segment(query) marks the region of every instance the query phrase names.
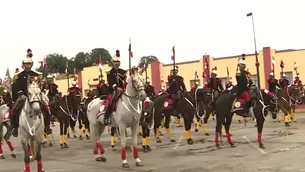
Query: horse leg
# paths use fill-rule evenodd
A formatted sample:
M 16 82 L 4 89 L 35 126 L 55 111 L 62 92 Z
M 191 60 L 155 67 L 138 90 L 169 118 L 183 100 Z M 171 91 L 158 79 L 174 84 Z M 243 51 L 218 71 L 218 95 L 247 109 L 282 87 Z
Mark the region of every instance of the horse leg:
M 104 156 L 105 152 L 105 151 L 100 139 L 105 129 L 105 126 L 101 124 L 97 123 L 99 124 L 90 124 L 92 130 L 90 131 L 93 139 L 93 143 L 94 147 L 93 152 L 95 156 L 95 160 L 98 161 L 106 162 L 106 157 Z M 99 155 L 98 151 L 99 149 L 100 153 Z
M 75 138 L 77 138 L 76 132 L 75 131 L 76 121 L 73 121 L 71 118 L 70 121 L 70 128 L 72 131 L 74 139 Z
M 141 160 L 140 161 L 138 152 L 137 139 L 137 133 L 139 125 L 138 124 L 136 125 L 131 126 L 132 136 L 133 152 L 133 156 L 136 162 L 136 164 L 135 162 L 136 166 L 143 166 L 143 164 Z
M 111 146 L 114 151 L 116 149 L 114 149 L 116 141 L 115 137 L 116 131 L 117 133 L 117 128 L 115 127 L 111 127 L 110 131 L 111 129 Z
M 217 148 L 220 148 L 219 142 L 219 138 L 223 139 L 222 138 L 221 134 L 222 135 L 221 131 L 223 123 L 222 121 L 224 121 L 224 116 L 221 116 L 224 114 L 217 114 L 216 116 L 216 120 L 215 135 L 215 144 Z
M 80 115 L 78 119 L 79 127 L 79 140 L 83 140 L 82 134 L 85 132 L 84 125 L 81 118 L 80 119 Z
M 67 132 L 69 125 L 69 121 L 66 121 L 64 125 L 62 126 L 64 126 L 63 129 L 63 134 L 64 132 L 63 137 L 63 142 L 64 148 L 69 148 L 69 147 L 67 143 Z
M 187 114 L 183 113 L 182 116 L 183 114 L 184 122 L 185 131 L 187 142 L 190 146 L 191 145 L 194 143 L 191 137 L 191 127 L 194 116 L 188 116 Z
M 262 142 L 262 132 L 265 119 L 264 119 L 262 115 L 258 115 L 257 117 L 256 115 L 257 123 L 257 127 L 258 137 L 257 142 L 259 143 L 259 147 L 262 149 L 263 149 L 265 148 Z
M 291 119 L 295 122 L 297 122 L 295 115 L 295 111 L 296 105 L 293 105 L 292 108 Z
M 64 125 L 62 121 L 60 121 L 60 148 L 64 148 Z
M 85 132 L 87 140 L 91 139 L 90 138 L 90 133 L 89 135 L 90 130 L 90 126 L 89 121 L 86 115 L 85 116 L 85 121 L 84 119 L 85 123 L 84 121 L 85 125 Z
M 6 123 L 4 123 L 4 127 L 5 125 L 7 129 L 6 135 L 5 133 L 4 138 L 11 152 L 11 156 L 14 158 L 16 158 L 16 155 L 14 149 L 14 145 L 13 147 L 11 140 L 10 142 L 11 132 L 11 128 L 10 124 Z
M 208 120 L 210 116 L 211 113 L 210 112 L 207 108 L 206 110 L 206 113 L 204 117 L 204 132 L 206 136 L 209 136 L 208 129 Z
M 142 136 L 142 127 L 141 122 L 139 125 L 138 136 Z
M 199 105 L 198 110 L 198 115 L 196 111 L 196 122 L 195 126 L 196 124 L 195 131 L 196 132 L 198 132 L 200 127 L 201 127 L 202 119 L 201 119 L 204 114 L 204 104 L 202 103 L 198 103 L 198 107 Z
M 165 121 L 164 126 L 166 129 L 166 131 L 168 139 L 170 139 L 170 142 L 176 142 L 176 140 L 172 138 L 171 133 L 170 125 L 171 115 L 170 113 L 165 113 Z
M 36 149 L 36 154 L 37 168 L 37 172 L 44 172 L 42 165 L 41 151 L 41 147 L 42 141 L 41 143 L 41 138 L 39 136 L 35 139 L 36 141 L 36 147 L 35 151 Z M 34 145 L 34 142 L 33 143 Z
M 225 127 L 224 125 L 225 130 L 228 143 L 230 144 L 232 148 L 235 147 L 235 146 L 232 141 L 230 131 L 229 133 L 231 122 L 232 122 L 233 114 L 232 112 L 230 115 L 225 118 Z
M 5 159 L 4 155 L 3 154 L 3 148 L 1 139 L 0 137 L 0 159 Z M 1 137 L 1 134 L 0 136 Z
M 160 138 L 160 135 L 159 128 L 161 125 L 161 121 L 155 121 L 154 128 L 155 135 L 156 141 L 157 143 L 161 143 L 162 142 Z
M 119 124 L 119 128 L 121 139 L 120 138 L 121 142 L 121 153 L 122 167 L 124 168 L 128 168 L 130 167 L 126 159 L 126 138 L 125 134 L 126 126 L 121 124 L 120 126 Z M 137 136 L 137 126 L 135 132 L 136 134 L 135 135 Z
M 142 125 L 142 130 L 143 136 L 142 134 L 143 139 L 142 143 L 143 151 L 146 152 L 151 151 L 151 149 L 149 145 L 150 139 L 149 137 L 150 133 L 150 128 L 149 130 L 148 125 Z
M 182 127 L 181 120 L 182 119 L 178 116 L 177 115 L 176 122 L 176 127 Z
M 30 153 L 28 142 L 28 140 L 23 138 L 21 139 L 21 143 L 24 153 L 24 157 L 25 167 L 24 171 L 26 172 L 30 172 L 30 162 L 31 160 L 29 152 Z

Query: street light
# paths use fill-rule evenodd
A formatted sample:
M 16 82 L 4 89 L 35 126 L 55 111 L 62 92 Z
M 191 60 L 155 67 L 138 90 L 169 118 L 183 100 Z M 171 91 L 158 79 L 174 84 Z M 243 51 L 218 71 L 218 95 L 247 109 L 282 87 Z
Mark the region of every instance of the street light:
M 253 33 L 254 39 L 255 53 L 256 61 L 255 66 L 256 64 L 257 76 L 258 87 L 259 89 L 261 88 L 260 81 L 260 76 L 259 67 L 260 65 L 258 60 L 258 56 L 256 42 L 255 29 L 254 22 L 254 18 L 252 12 L 251 12 L 247 14 L 247 17 L 250 17 L 251 15 L 252 19 Z

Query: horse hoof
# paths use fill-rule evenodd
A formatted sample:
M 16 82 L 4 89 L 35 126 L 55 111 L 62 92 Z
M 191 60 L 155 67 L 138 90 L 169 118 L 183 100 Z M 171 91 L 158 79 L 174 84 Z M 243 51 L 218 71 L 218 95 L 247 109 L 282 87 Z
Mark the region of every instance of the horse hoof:
M 45 172 L 45 170 L 42 170 L 42 172 Z
M 53 143 L 49 143 L 49 146 L 53 146 Z
M 176 140 L 175 139 L 171 139 L 170 142 L 176 142 Z
M 233 143 L 229 144 L 231 145 L 231 148 L 235 148 L 236 147 Z
M 102 157 L 97 157 L 96 156 L 95 161 L 99 162 L 102 161 Z
M 130 167 L 128 163 L 123 163 L 122 166 L 124 168 L 129 168 Z
M 198 132 L 200 130 L 196 129 L 195 128 L 195 132 Z
M 157 139 L 156 141 L 157 143 L 161 143 L 163 142 L 159 139 Z
M 31 155 L 30 160 L 30 162 L 34 162 L 34 159 Z
M 187 142 L 190 146 L 191 145 L 195 142 L 190 138 L 187 140 Z
M 136 166 L 143 166 L 143 163 L 141 162 L 136 162 L 136 164 L 135 162 Z
M 13 158 L 16 158 L 16 154 L 11 154 L 12 159 Z
M 145 147 L 143 147 L 143 152 L 147 153 L 148 151 L 149 150 Z
M 86 135 L 86 139 L 89 140 L 90 140 L 90 136 L 88 135 Z
M 241 120 L 238 120 L 238 123 L 241 123 Z
M 163 136 L 162 132 L 161 134 L 160 132 L 160 136 Z
M 209 136 L 209 133 L 205 133 L 205 136 Z
M 47 144 L 47 143 L 48 142 L 44 141 L 43 140 L 42 145 Z
M 221 148 L 219 144 L 216 144 L 216 148 L 220 149 Z
M 261 144 L 260 142 L 259 146 L 261 149 L 265 149 L 265 147 L 262 142 Z
M 65 148 L 69 148 L 69 147 L 65 142 L 64 147 Z
M 65 148 L 63 144 L 60 144 L 60 148 L 62 149 Z
M 87 133 L 85 132 L 87 131 L 83 130 L 83 134 Z
M 5 159 L 4 155 L 0 155 L 0 159 Z
M 83 140 L 83 137 L 81 136 L 79 136 L 79 140 Z
M 45 144 L 42 144 L 41 146 L 42 148 L 46 148 Z
M 71 138 L 69 133 L 68 135 L 67 133 L 67 138 Z
M 153 150 L 149 147 L 151 146 L 147 146 L 148 153 L 149 152 Z
M 294 123 L 297 123 L 297 121 L 294 121 Z
M 290 127 L 290 124 L 289 123 L 285 123 L 285 127 Z
M 138 133 L 138 136 L 142 136 L 142 133 Z
M 75 135 L 72 137 L 77 138 L 77 136 Z
M 254 127 L 257 127 L 257 124 L 255 124 Z

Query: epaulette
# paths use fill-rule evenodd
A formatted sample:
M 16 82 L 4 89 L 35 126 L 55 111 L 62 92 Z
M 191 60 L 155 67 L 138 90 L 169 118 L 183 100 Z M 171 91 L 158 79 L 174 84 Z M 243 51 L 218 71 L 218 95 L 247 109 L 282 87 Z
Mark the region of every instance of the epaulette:
M 18 76 L 20 73 L 19 71 L 18 73 L 14 73 L 13 80 L 12 82 L 14 83 L 18 78 Z
M 241 76 L 241 74 L 242 73 L 238 72 L 237 71 L 236 76 Z

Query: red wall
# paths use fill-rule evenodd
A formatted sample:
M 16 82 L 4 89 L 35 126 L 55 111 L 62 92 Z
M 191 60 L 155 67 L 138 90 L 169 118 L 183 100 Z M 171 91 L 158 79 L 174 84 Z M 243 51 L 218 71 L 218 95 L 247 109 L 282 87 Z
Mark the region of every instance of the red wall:
M 151 64 L 151 69 L 150 67 L 151 73 L 151 78 L 152 76 L 151 81 L 153 86 L 154 86 L 156 94 L 158 94 L 158 93 L 160 90 L 162 85 L 161 84 L 160 68 L 160 62 L 158 61 L 153 61 Z

